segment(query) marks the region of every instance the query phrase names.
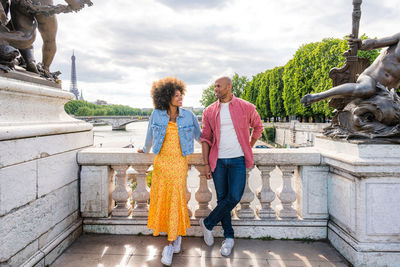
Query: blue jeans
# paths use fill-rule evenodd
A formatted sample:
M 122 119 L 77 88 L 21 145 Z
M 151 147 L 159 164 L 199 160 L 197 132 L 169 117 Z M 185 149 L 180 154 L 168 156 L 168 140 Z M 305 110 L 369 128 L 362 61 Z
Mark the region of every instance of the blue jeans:
M 240 201 L 244 191 L 246 180 L 246 170 L 244 157 L 237 157 L 239 158 L 218 159 L 215 171 L 212 174 L 217 196 L 217 205 L 215 208 L 204 221 L 205 228 L 212 230 L 220 221 L 224 230 L 224 234 L 225 238 L 234 238 L 234 232 L 231 221 L 231 211 Z

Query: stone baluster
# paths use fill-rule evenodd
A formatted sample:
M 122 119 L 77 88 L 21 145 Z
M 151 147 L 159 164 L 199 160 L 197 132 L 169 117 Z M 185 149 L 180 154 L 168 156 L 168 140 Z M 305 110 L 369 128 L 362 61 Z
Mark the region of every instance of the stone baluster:
M 195 198 L 197 201 L 199 206 L 195 211 L 195 217 L 197 218 L 206 217 L 211 211 L 209 204 L 212 198 L 212 194 L 208 187 L 208 183 L 206 177 L 204 167 L 204 165 L 195 165 L 195 168 L 200 172 L 199 177 L 200 181 L 198 190 L 195 194 Z
M 134 164 L 133 167 L 137 172 L 136 178 L 137 182 L 136 188 L 135 189 L 132 195 L 132 198 L 135 202 L 135 206 L 132 212 L 132 217 L 140 218 L 144 218 L 148 217 L 148 213 L 149 209 L 148 205 L 148 201 L 150 197 L 149 189 L 147 185 L 147 171 L 150 165 L 146 164 Z
M 189 206 L 189 202 L 191 198 L 191 193 L 188 188 L 187 183 L 186 186 L 186 197 L 187 201 L 188 211 L 189 218 L 193 217 L 191 216 L 193 215 L 191 210 Z M 185 180 L 188 180 L 188 176 L 190 175 L 187 175 L 187 179 Z M 190 170 L 191 169 L 187 170 L 190 171 Z
M 295 191 L 293 190 L 292 185 L 292 177 L 293 177 L 296 166 L 288 165 L 281 165 L 279 167 L 282 172 L 283 185 L 279 193 L 278 191 L 277 195 L 281 202 L 283 207 L 279 212 L 279 216 L 282 218 L 297 218 L 297 213 L 295 209 L 293 208 L 293 204 L 296 200 L 297 199 L 297 195 Z
M 246 170 L 246 183 L 245 187 L 244 192 L 240 201 L 240 209 L 236 212 L 238 217 L 241 219 L 254 219 L 255 215 L 254 211 L 250 206 L 250 202 L 254 200 L 255 197 L 249 186 L 249 175 L 250 171 L 254 168 L 249 168 L 247 169 Z
M 131 188 L 128 187 L 127 182 L 127 176 L 126 172 L 129 166 L 127 165 L 112 165 L 111 168 L 115 171 L 116 175 L 117 184 L 115 189 L 112 193 L 112 197 L 116 204 L 116 205 L 112 212 L 112 216 L 129 216 L 132 209 L 131 205 L 129 202 L 132 192 Z
M 259 165 L 257 166 L 261 173 L 262 183 L 257 193 L 257 197 L 259 200 L 261 204 L 261 208 L 258 212 L 258 216 L 262 219 L 275 218 L 276 216 L 276 212 L 272 209 L 271 204 L 271 203 L 275 198 L 275 193 L 271 190 L 270 183 L 270 174 L 275 168 L 275 166 L 267 166 Z

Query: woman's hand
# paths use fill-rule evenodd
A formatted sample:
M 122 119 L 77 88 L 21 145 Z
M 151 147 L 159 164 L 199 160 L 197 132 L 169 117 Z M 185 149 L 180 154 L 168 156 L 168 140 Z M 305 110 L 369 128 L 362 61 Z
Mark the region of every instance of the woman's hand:
M 210 166 L 211 165 L 207 164 L 205 166 L 204 164 L 204 169 L 205 175 L 207 180 L 212 179 L 212 175 Z
M 144 153 L 143 149 L 138 149 L 137 152 L 140 153 Z

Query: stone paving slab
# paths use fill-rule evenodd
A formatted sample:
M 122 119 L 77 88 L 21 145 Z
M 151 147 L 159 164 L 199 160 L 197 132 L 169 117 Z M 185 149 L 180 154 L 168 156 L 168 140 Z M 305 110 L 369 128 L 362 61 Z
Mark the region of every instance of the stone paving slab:
M 309 242 L 286 240 L 262 240 L 236 239 L 234 248 L 230 257 L 222 257 L 219 250 L 223 238 L 215 238 L 215 245 L 209 248 L 200 237 L 183 237 L 181 253 L 174 255 L 172 266 L 193 266 L 197 267 L 220 266 L 238 266 L 242 267 L 253 266 L 283 266 L 287 267 L 298 266 L 349 266 L 347 262 L 329 243 L 322 241 Z M 92 266 L 98 267 L 147 266 L 163 266 L 160 261 L 163 248 L 167 243 L 165 236 L 156 237 L 150 236 L 113 235 L 84 234 L 75 242 L 53 263 L 50 267 L 81 267 Z

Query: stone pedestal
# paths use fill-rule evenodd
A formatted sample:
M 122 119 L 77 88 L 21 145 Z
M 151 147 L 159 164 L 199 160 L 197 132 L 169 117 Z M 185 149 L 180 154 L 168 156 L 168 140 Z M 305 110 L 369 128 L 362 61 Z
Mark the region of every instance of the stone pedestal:
M 337 141 L 320 136 L 316 140 L 316 148 L 321 152 L 324 163 L 331 167 L 328 179 L 328 208 L 330 220 L 328 227 L 328 238 L 340 253 L 356 266 L 397 266 L 400 261 L 400 193 L 400 145 L 383 143 L 368 143 L 360 141 Z
M 13 266 L 51 264 L 54 259 L 80 235 L 82 227 L 82 220 L 79 216 L 79 167 L 76 160 L 77 152 L 81 149 L 92 145 L 93 139 L 92 126 L 82 121 L 76 120 L 65 113 L 64 104 L 73 98 L 72 94 L 61 90 L 59 85 L 51 83 L 38 77 L 18 72 L 11 75 L 0 76 L 0 227 L 0 265 Z

